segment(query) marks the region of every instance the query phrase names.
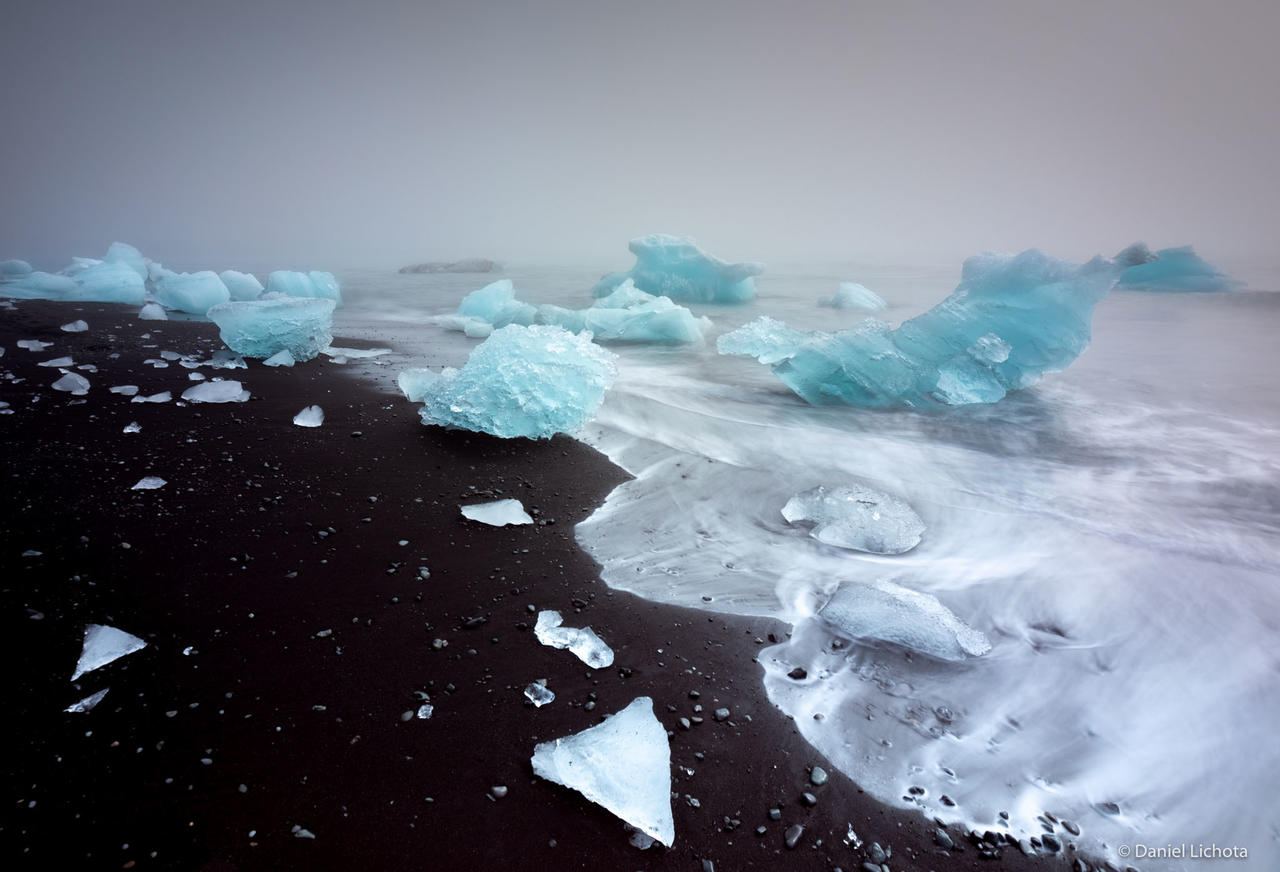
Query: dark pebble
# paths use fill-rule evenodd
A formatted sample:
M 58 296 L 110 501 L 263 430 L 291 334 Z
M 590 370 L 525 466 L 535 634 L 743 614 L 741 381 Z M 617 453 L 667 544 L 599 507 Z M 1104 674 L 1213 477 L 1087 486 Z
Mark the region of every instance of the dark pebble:
M 1041 843 L 1046 850 L 1052 853 L 1056 853 L 1060 851 L 1062 846 L 1061 843 L 1056 836 L 1049 834 L 1045 834 L 1041 836 Z
M 816 795 L 806 792 L 801 794 L 801 803 L 810 807 L 816 806 L 818 801 Z
M 944 829 L 938 828 L 934 834 L 934 841 L 939 847 L 945 850 L 950 850 L 954 847 L 954 843 L 948 834 Z
M 803 833 L 804 829 L 803 825 L 795 824 L 788 828 L 784 836 L 787 849 L 794 849 L 797 845 Z
M 795 680 L 803 680 L 808 677 L 805 669 L 798 667 L 796 667 L 788 673 L 788 678 Z

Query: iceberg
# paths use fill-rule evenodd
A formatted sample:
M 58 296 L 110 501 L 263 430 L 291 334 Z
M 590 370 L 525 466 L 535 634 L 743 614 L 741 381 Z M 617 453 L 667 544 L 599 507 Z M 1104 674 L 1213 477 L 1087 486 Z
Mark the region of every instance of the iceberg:
M 342 301 L 339 283 L 332 273 L 319 271 L 303 272 L 284 270 L 278 270 L 270 273 L 265 293 L 281 293 L 292 297 L 330 299 L 340 306 Z
M 514 499 L 505 499 L 497 501 L 460 507 L 462 515 L 468 519 L 493 526 L 524 525 L 533 523 L 533 519 L 525 511 L 521 502 Z
M 104 625 L 91 624 L 86 627 L 82 651 L 74 672 L 70 680 L 74 682 L 83 675 L 102 667 L 124 656 L 145 648 L 147 643 L 133 635 L 113 627 Z
M 253 301 L 231 301 L 209 308 L 207 316 L 219 326 L 221 339 L 237 354 L 255 358 L 268 358 L 287 349 L 297 362 L 311 360 L 332 342 L 332 323 L 335 301 L 327 299 L 302 299 L 280 295 L 268 295 Z
M 322 408 L 318 405 L 311 405 L 301 410 L 293 419 L 293 423 L 298 426 L 310 428 L 320 427 L 323 423 L 324 419 L 324 413 Z
M 171 273 L 158 280 L 155 284 L 155 298 L 164 307 L 198 315 L 205 315 L 211 307 L 227 302 L 231 299 L 230 292 L 219 276 L 211 271 L 202 271 L 194 273 Z
M 244 402 L 249 401 L 250 393 L 244 389 L 239 381 L 229 380 L 225 381 L 215 380 L 200 383 L 184 392 L 180 397 L 190 402 L 207 403 Z
M 549 438 L 558 433 L 578 430 L 591 419 L 616 375 L 616 355 L 594 344 L 587 335 L 576 335 L 557 327 L 510 325 L 497 330 L 474 349 L 462 369 L 445 368 L 430 385 L 420 380 L 414 386 L 422 389 L 424 407 L 420 413 L 424 423 L 488 433 L 503 438 Z
M 225 270 L 218 274 L 222 282 L 227 289 L 231 300 L 242 301 L 255 300 L 261 295 L 264 289 L 262 284 L 258 278 L 251 274 L 230 270 Z
M 31 266 L 28 262 L 18 259 L 8 259 L 0 261 L 0 281 L 6 281 L 24 277 L 31 274 L 33 271 Z
M 884 579 L 870 584 L 850 582 L 842 583 L 818 614 L 838 633 L 851 639 L 888 642 L 940 660 L 958 661 L 983 655 L 992 649 L 985 634 L 970 627 L 931 595 L 911 590 Z
M 537 744 L 532 757 L 533 770 L 538 776 L 578 791 L 589 800 L 603 807 L 632 826 L 669 847 L 674 843 L 674 823 L 671 807 L 670 747 L 666 732 L 654 714 L 650 697 L 638 697 L 631 704 L 602 723 L 564 738 Z
M 869 311 L 878 311 L 886 309 L 888 305 L 886 301 L 874 292 L 859 283 L 849 282 L 841 282 L 835 294 L 828 297 L 824 296 L 819 299 L 819 305 L 843 309 L 857 309 Z
M 516 300 L 514 286 L 510 279 L 502 279 L 467 294 L 460 303 L 451 321 L 441 322 L 447 327 L 465 332 L 469 323 L 497 328 L 512 324 L 531 325 L 537 312 L 534 306 Z
M 149 270 L 147 260 L 136 247 L 123 242 L 112 242 L 101 262 L 121 265 L 127 267 L 133 271 L 145 282 L 149 277 Z
M 831 488 L 820 486 L 798 493 L 787 502 L 781 513 L 790 524 L 813 524 L 810 535 L 821 542 L 838 547 L 878 554 L 897 554 L 912 550 L 920 541 L 926 526 L 909 505 L 895 497 L 856 485 Z
M 1196 255 L 1192 246 L 1163 249 L 1153 253 L 1144 243 L 1138 242 L 1118 253 L 1112 260 L 1123 269 L 1116 288 L 1125 290 L 1191 292 L 1223 292 L 1239 289 L 1244 283 L 1232 278 Z
M 631 240 L 628 247 L 638 261 L 629 272 L 607 274 L 593 289 L 594 297 L 608 296 L 629 277 L 638 289 L 657 296 L 665 296 L 678 301 L 726 303 L 739 303 L 754 299 L 756 292 L 754 277 L 764 272 L 764 264 L 754 262 L 728 263 L 701 250 L 692 238 L 665 234 L 652 234 Z
M 33 271 L 0 285 L 0 296 L 19 299 L 36 299 L 59 300 L 70 299 L 77 287 L 75 279 L 64 275 L 57 275 L 39 271 Z
M 1033 386 L 1047 373 L 1065 369 L 1089 345 L 1091 313 L 1115 283 L 1119 267 L 1099 257 L 1082 266 L 1060 261 L 1033 249 L 1018 255 L 984 254 L 966 260 L 960 284 L 950 296 L 930 310 L 894 328 L 882 321 L 870 318 L 849 329 L 833 333 L 799 331 L 764 317 L 718 338 L 717 347 L 721 354 L 745 354 L 772 366 L 774 374 L 810 404 L 840 403 L 873 408 L 911 407 L 919 408 L 996 402 L 1011 391 Z
M 614 662 L 614 652 L 589 626 L 581 629 L 562 627 L 563 618 L 558 611 L 545 610 L 538 613 L 535 628 L 535 636 L 541 644 L 558 649 L 567 649 L 590 667 L 594 669 L 606 668 Z
M 146 300 L 144 273 L 140 275 L 135 268 L 128 263 L 104 260 L 77 273 L 74 278 L 76 288 L 65 299 L 83 302 L 115 302 L 141 306 Z

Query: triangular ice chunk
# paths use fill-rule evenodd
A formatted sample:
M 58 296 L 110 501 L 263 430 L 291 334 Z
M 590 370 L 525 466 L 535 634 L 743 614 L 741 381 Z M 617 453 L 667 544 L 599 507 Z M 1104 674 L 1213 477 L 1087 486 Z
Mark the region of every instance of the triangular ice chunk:
M 589 626 L 579 629 L 562 627 L 563 618 L 558 611 L 544 610 L 538 614 L 535 629 L 535 636 L 541 644 L 560 649 L 568 649 L 590 667 L 596 669 L 608 667 L 614 662 L 614 652 Z
M 533 524 L 533 519 L 525 511 L 521 502 L 514 499 L 504 499 L 492 502 L 461 506 L 461 512 L 468 519 L 494 526 Z
M 110 688 L 105 688 L 95 693 L 90 695 L 67 707 L 63 712 L 70 713 L 89 713 L 105 697 Z
M 674 843 L 674 823 L 671 808 L 670 748 L 666 732 L 654 714 L 650 697 L 639 697 L 624 709 L 600 724 L 568 737 L 536 745 L 532 760 L 534 774 L 576 790 L 638 829 L 669 847 Z
M 75 681 L 83 675 L 108 664 L 119 658 L 145 648 L 146 644 L 143 640 L 133 635 L 110 626 L 91 624 L 86 627 L 83 649 L 71 681 Z

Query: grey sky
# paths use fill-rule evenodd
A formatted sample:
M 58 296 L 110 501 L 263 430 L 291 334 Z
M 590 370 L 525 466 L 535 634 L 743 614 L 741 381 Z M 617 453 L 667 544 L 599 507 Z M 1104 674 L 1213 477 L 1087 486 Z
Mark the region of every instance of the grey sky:
M 1039 247 L 1064 257 L 1113 252 L 1139 237 L 1155 245 L 1193 242 L 1208 258 L 1270 252 L 1280 226 L 1279 5 L 1273 2 L 1140 3 L 679 2 L 88 2 L 8 0 L 0 16 L 0 257 L 24 256 L 56 268 L 72 254 L 99 255 L 114 238 L 131 242 L 156 259 L 189 266 L 393 266 L 420 259 L 470 256 L 630 264 L 625 240 L 653 230 L 689 234 L 729 259 L 823 258 L 886 260 Z

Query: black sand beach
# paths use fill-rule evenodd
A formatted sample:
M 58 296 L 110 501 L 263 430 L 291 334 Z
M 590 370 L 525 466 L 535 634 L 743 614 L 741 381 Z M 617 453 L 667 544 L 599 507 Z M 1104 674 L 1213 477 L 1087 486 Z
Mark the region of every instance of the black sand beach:
M 7 869 L 717 869 L 865 869 L 873 842 L 890 849 L 887 870 L 1052 869 L 1063 863 L 998 843 L 987 860 L 968 834 L 953 828 L 942 838 L 922 815 L 873 802 L 811 749 L 765 697 L 754 656 L 784 625 L 664 607 L 606 588 L 572 531 L 624 476 L 604 458 L 575 440 L 510 441 L 422 426 L 413 404 L 378 392 L 325 358 L 291 368 L 199 369 L 208 376 L 241 380 L 253 399 L 243 404 L 178 404 L 189 370 L 143 363 L 163 350 L 207 355 L 222 346 L 211 323 L 135 321 L 135 310 L 112 306 L 21 302 L 0 312 L 0 397 L 14 413 L 1 417 L 0 592 L 6 644 L 4 813 L 0 820 L 0 865 Z M 583 730 L 645 694 L 671 732 L 675 847 L 634 849 L 620 820 L 573 792 L 534 777 L 529 761 L 535 743 Z M 569 653 L 537 644 L 531 626 L 539 609 L 559 609 L 571 626 L 592 625 L 617 653 L 614 667 L 593 672 Z M 149 647 L 70 683 L 88 623 L 109 624 L 144 638 Z M 539 519 L 533 526 L 494 528 L 464 520 L 459 504 L 515 496 Z M 65 355 L 98 368 L 83 399 L 49 389 L 59 372 L 37 362 Z M 557 700 L 538 710 L 524 702 L 523 687 L 545 677 Z M 142 396 L 172 390 L 168 404 L 133 403 L 108 387 L 139 384 Z M 64 714 L 64 707 L 106 686 L 110 694 L 89 714 Z M 293 415 L 314 402 L 327 416 L 318 430 L 293 426 Z M 430 719 L 404 719 L 424 694 L 435 708 Z M 168 480 L 159 490 L 129 490 L 149 474 Z M 15 346 L 23 338 L 54 343 L 36 353 Z M 89 330 L 65 334 L 58 325 L 83 318 Z M 815 764 L 831 773 L 826 785 L 809 784 Z M 1060 827 L 1067 864 L 1082 866 Z M 793 849 L 784 840 L 793 824 L 805 828 Z M 683 730 L 680 717 L 705 718 Z

